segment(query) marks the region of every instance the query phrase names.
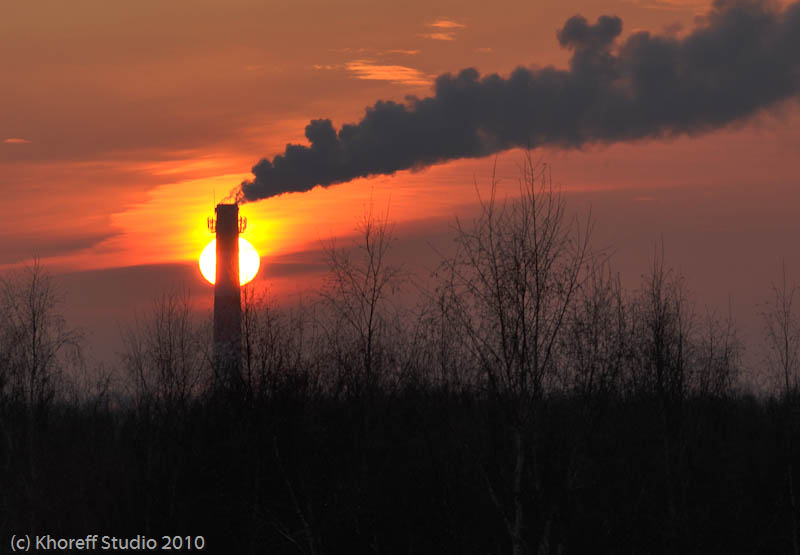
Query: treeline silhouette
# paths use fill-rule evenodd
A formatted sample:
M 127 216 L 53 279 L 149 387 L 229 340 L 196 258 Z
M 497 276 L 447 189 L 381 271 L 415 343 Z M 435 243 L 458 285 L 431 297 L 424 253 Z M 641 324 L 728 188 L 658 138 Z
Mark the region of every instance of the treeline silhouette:
M 188 295 L 168 292 L 123 333 L 124 351 L 117 368 L 88 370 L 80 352 L 81 338 L 63 319 L 53 281 L 38 263 L 2 280 L 0 339 L 0 530 L 6 550 L 11 533 L 79 538 L 88 534 L 205 536 L 207 550 L 216 553 L 798 553 L 797 479 L 798 475 L 798 323 L 791 303 L 796 289 L 783 280 L 764 310 L 771 369 L 781 385 L 769 395 L 754 395 L 739 385 L 742 347 L 730 317 L 696 313 L 683 278 L 669 267 L 658 247 L 637 290 L 624 291 L 604 252 L 591 249 L 591 219 L 572 218 L 543 166 L 528 163 L 520 180 L 519 198 L 499 200 L 494 185 L 474 221 L 457 223 L 454 248 L 412 306 L 399 300 L 413 276 L 390 261 L 392 230 L 385 215 L 363 217 L 357 245 L 326 245 L 330 274 L 317 300 L 283 308 L 244 289 L 242 377 L 237 383 L 217 380 L 211 363 L 209 323 L 195 318 Z

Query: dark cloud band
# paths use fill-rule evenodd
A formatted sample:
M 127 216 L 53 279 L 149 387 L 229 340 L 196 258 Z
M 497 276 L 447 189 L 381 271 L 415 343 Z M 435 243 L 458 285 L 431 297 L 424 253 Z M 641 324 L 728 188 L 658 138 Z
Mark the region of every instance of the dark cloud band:
M 619 42 L 623 22 L 618 17 L 602 16 L 592 25 L 580 16 L 571 17 L 557 34 L 559 43 L 573 52 L 568 70 L 516 68 L 507 78 L 494 74 L 482 76 L 473 68 L 437 77 L 432 98 L 410 98 L 404 103 L 379 101 L 367 109 L 362 121 L 335 129 L 329 119 L 312 120 L 304 130 L 311 146 L 288 144 L 284 153 L 261 161 L 253 167 L 254 180 L 242 182 L 237 196 L 243 201 L 252 201 L 290 192 L 299 192 L 367 176 L 427 166 L 448 160 L 485 156 L 508 148 L 547 145 L 569 149 L 596 142 L 630 141 L 642 138 L 705 132 L 739 120 L 798 94 L 800 79 L 800 1 L 781 10 L 767 1 L 719 0 L 693 31 L 682 38 L 638 32 Z

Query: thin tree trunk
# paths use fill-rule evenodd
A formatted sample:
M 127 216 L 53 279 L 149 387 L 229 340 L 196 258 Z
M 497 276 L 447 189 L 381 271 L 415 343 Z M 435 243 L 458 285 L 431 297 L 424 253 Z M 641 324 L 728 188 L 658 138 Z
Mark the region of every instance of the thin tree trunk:
M 514 518 L 512 532 L 512 551 L 513 555 L 522 555 L 523 549 L 522 529 L 523 525 L 522 481 L 525 461 L 525 455 L 522 431 L 518 428 L 514 432 L 515 452 L 516 458 L 515 462 L 513 487 L 514 507 Z
M 796 499 L 793 482 L 793 471 L 791 465 L 791 460 L 789 460 L 787 470 L 788 486 L 792 523 L 792 542 L 794 555 L 800 555 L 800 548 L 798 540 L 798 530 L 797 507 Z

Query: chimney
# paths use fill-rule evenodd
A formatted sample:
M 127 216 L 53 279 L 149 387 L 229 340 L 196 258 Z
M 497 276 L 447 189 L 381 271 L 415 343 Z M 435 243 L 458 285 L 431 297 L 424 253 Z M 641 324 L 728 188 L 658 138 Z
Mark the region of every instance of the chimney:
M 213 352 L 215 377 L 221 385 L 235 386 L 241 378 L 241 301 L 239 271 L 239 251 L 238 238 L 244 224 L 238 217 L 238 204 L 220 204 L 216 206 L 216 219 L 214 226 L 216 237 L 216 270 L 214 292 L 214 309 Z

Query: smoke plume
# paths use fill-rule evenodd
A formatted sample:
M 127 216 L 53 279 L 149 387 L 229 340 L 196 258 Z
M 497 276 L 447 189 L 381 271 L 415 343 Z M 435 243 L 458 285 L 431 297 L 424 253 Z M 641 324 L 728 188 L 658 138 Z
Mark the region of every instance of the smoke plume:
M 327 186 L 366 176 L 420 168 L 448 160 L 484 156 L 510 148 L 547 145 L 569 149 L 596 142 L 632 141 L 640 138 L 702 133 L 739 120 L 782 100 L 797 96 L 800 84 L 800 1 L 782 9 L 764 0 L 718 0 L 691 32 L 682 37 L 636 32 L 621 42 L 622 20 L 615 16 L 601 16 L 593 25 L 580 15 L 572 16 L 556 34 L 561 46 L 573 51 L 568 70 L 516 68 L 507 78 L 494 74 L 482 76 L 473 68 L 437 77 L 431 98 L 410 97 L 403 103 L 382 100 L 367 108 L 361 122 L 343 125 L 337 132 L 329 119 L 313 119 L 304 130 L 310 146 L 288 144 L 284 153 L 260 161 L 253 168 L 254 180 L 243 182 L 237 194 L 240 201 L 252 201 L 290 192 L 306 191 L 317 185 Z

